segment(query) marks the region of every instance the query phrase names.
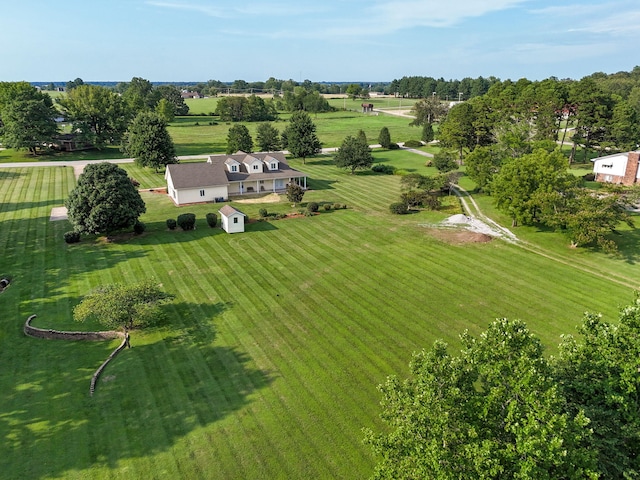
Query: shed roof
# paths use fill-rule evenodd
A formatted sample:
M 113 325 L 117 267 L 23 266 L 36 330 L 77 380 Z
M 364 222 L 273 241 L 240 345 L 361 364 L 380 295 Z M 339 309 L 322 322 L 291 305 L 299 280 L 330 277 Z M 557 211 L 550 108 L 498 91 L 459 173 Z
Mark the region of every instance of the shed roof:
M 245 216 L 246 216 L 244 213 L 238 210 L 230 205 L 225 205 L 219 210 L 220 214 L 226 216 L 226 217 L 230 217 L 231 215 L 238 214 Z

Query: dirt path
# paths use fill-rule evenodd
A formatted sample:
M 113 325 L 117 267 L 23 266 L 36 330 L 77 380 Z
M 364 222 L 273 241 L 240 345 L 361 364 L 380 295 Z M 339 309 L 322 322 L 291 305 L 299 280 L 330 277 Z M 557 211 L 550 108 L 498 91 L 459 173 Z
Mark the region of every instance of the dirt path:
M 508 242 L 516 245 L 530 252 L 544 257 L 555 262 L 572 267 L 578 270 L 629 288 L 636 290 L 640 288 L 638 282 L 624 276 L 615 273 L 595 270 L 593 265 L 577 264 L 575 260 L 569 261 L 557 254 L 544 249 L 538 246 L 517 238 L 510 230 L 500 225 L 482 213 L 478 205 L 468 191 L 456 184 L 452 190 L 460 200 L 464 211 L 471 219 L 477 219 L 482 223 L 488 226 L 493 233 L 488 233 L 494 236 L 503 239 Z

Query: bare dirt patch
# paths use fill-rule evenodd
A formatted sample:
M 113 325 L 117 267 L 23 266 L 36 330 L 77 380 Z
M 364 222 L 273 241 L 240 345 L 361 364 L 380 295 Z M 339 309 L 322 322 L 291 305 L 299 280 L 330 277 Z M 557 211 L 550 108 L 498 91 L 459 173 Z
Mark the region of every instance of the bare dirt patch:
M 442 241 L 452 244 L 485 243 L 490 242 L 493 238 L 492 236 L 482 233 L 465 230 L 431 228 L 427 231 L 430 235 Z
M 277 193 L 273 193 L 268 195 L 254 198 L 248 198 L 235 200 L 236 203 L 252 204 L 261 203 L 277 203 L 280 201 L 280 197 Z
M 53 207 L 51 210 L 50 217 L 50 221 L 68 220 L 67 212 L 67 208 L 65 207 Z

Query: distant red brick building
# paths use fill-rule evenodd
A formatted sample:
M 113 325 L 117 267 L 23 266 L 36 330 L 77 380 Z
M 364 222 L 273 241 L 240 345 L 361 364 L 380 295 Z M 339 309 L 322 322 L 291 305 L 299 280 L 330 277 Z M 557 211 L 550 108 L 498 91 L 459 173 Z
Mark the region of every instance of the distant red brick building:
M 597 158 L 593 160 L 594 164 L 593 172 L 595 175 L 595 180 L 599 182 L 629 185 L 640 183 L 640 151 L 620 153 Z

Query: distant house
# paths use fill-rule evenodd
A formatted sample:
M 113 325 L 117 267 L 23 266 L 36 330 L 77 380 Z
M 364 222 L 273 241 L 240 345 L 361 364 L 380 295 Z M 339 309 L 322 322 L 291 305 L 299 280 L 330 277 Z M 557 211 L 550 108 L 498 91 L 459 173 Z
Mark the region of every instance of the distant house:
M 61 134 L 55 137 L 53 141 L 51 146 L 56 149 L 67 152 L 91 149 L 95 146 L 87 142 L 83 141 L 79 135 L 72 133 L 68 133 L 66 134 Z
M 221 221 L 222 227 L 226 232 L 230 234 L 235 233 L 240 233 L 244 232 L 244 226 L 246 215 L 240 211 L 229 205 L 224 205 L 219 211 L 221 217 Z
M 593 172 L 595 176 L 595 180 L 599 182 L 629 185 L 640 183 L 640 151 L 619 153 L 593 159 Z
M 194 98 L 199 99 L 197 98 L 202 98 L 200 94 L 198 92 L 188 91 L 182 91 L 181 93 L 181 97 L 184 99 L 189 99 Z
M 206 162 L 174 164 L 168 165 L 165 174 L 168 194 L 177 205 L 192 203 L 225 201 L 232 196 L 273 192 L 278 193 L 284 192 L 288 183 L 296 183 L 306 190 L 307 186 L 307 175 L 288 166 L 284 155 L 280 152 L 258 153 L 249 154 L 240 151 L 235 154 L 228 155 L 224 154 L 210 156 Z

